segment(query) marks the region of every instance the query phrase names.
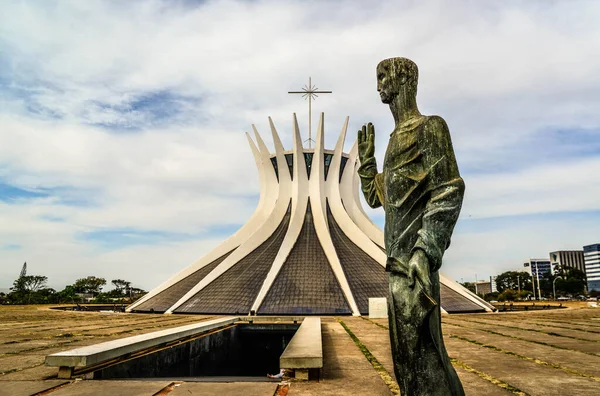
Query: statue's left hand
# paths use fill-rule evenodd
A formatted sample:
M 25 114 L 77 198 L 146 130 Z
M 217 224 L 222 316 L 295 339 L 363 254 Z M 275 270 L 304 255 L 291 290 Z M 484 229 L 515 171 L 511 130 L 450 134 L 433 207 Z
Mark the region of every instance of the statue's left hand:
M 413 254 L 408 264 L 408 275 L 409 285 L 412 289 L 414 287 L 416 281 L 420 281 L 422 285 L 424 290 L 427 294 L 431 295 L 431 283 L 430 276 L 429 263 L 426 255 L 424 251 L 418 248 Z

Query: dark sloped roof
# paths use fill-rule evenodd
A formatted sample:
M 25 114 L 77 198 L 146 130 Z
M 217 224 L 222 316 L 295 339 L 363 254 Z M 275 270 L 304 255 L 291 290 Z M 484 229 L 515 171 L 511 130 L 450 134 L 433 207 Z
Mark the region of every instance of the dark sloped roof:
M 174 311 L 176 313 L 208 313 L 221 314 L 248 313 L 273 262 L 287 231 L 290 215 L 290 210 L 288 206 L 288 210 L 283 220 L 272 235 L 261 245 L 208 285 Z
M 316 235 L 312 214 L 309 202 L 302 229 L 296 242 L 275 280 L 258 311 L 259 314 L 350 314 L 351 311 L 337 280 Z
M 469 312 L 483 312 L 486 310 L 484 308 L 468 299 L 467 297 L 461 295 L 444 284 L 440 283 L 440 297 L 441 305 L 448 313 Z
M 185 278 L 174 284 L 138 306 L 134 310 L 134 312 L 149 312 L 152 310 L 155 312 L 164 312 L 174 304 L 198 283 L 210 272 L 227 257 L 231 254 L 232 250 L 207 265 L 201 268 Z
M 334 246 L 349 284 L 356 303 L 361 314 L 368 314 L 368 298 L 373 297 L 386 297 L 388 293 L 388 283 L 385 268 L 374 259 L 362 250 L 347 237 L 335 220 L 330 210 L 328 204 L 327 212 L 330 231 Z

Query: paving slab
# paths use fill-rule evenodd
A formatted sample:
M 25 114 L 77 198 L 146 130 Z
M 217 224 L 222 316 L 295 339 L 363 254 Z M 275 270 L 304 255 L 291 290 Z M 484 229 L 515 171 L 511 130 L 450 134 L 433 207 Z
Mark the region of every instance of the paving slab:
M 54 368 L 47 367 L 43 365 L 43 357 L 40 357 L 39 361 L 40 363 L 32 367 L 9 373 L 2 376 L 2 380 L 0 380 L 0 385 L 5 380 L 17 381 L 26 380 L 30 380 L 33 378 L 42 380 L 46 379 L 50 379 L 52 377 L 56 378 L 56 375 L 58 370 Z
M 542 366 L 532 362 L 506 355 L 500 352 L 486 349 L 461 340 L 450 338 L 445 341 L 452 356 L 477 370 L 488 374 L 525 392 L 532 396 L 564 396 L 567 389 L 570 396 L 587 396 L 596 394 L 600 388 L 599 383 L 590 379 L 568 374 L 563 371 Z
M 554 326 L 566 329 L 582 330 L 583 331 L 595 333 L 600 333 L 600 328 L 599 328 L 588 323 L 576 323 L 572 321 L 563 321 L 543 319 L 536 319 L 520 322 L 532 325 L 539 326 L 542 328 L 546 326 Z M 506 323 L 511 323 L 510 321 Z
M 51 396 L 89 396 L 108 395 L 147 396 L 153 395 L 170 384 L 170 381 L 118 381 L 114 380 L 106 381 L 88 381 L 80 380 L 73 382 L 69 385 L 56 391 L 51 393 Z
M 34 349 L 43 349 L 56 346 L 59 346 L 66 343 L 67 345 L 73 343 L 75 340 L 72 338 L 64 338 L 60 339 L 54 338 L 49 338 L 47 339 L 41 339 L 28 341 L 19 343 L 11 344 L 0 345 L 0 354 L 18 354 L 27 352 Z
M 543 333 L 538 333 L 525 330 L 503 327 L 497 326 L 493 324 L 482 324 L 464 321 L 448 320 L 447 323 L 451 323 L 475 329 L 487 330 L 506 335 L 507 336 L 544 343 L 575 351 L 579 351 L 594 354 L 600 355 L 600 343 L 591 341 L 587 341 L 551 335 Z
M 560 327 L 554 327 L 547 323 L 542 326 L 539 324 L 523 321 L 516 323 L 508 323 L 499 320 L 481 319 L 474 320 L 472 319 L 468 319 L 463 321 L 467 323 L 488 324 L 494 326 L 498 326 L 501 328 L 512 328 L 517 327 L 524 330 L 530 330 L 534 333 L 544 333 L 548 334 L 551 333 L 563 336 L 576 338 L 588 341 L 596 342 L 600 341 L 600 334 L 590 333 L 574 329 L 567 329 Z
M 550 363 L 556 365 L 587 375 L 594 376 L 600 378 L 600 356 L 591 356 L 591 355 L 553 348 L 545 345 L 540 345 L 492 334 L 479 330 L 449 325 L 448 324 L 443 331 L 448 335 L 462 337 L 466 339 L 482 343 L 488 346 L 495 347 L 508 353 L 512 353 L 529 358 Z
M 43 364 L 44 358 L 43 356 L 23 355 L 18 355 L 16 356 L 7 356 L 0 358 L 0 373 L 3 373 L 15 369 L 31 367 L 31 366 L 39 364 Z M 4 375 L 0 375 L 0 380 L 4 379 Z M 30 378 L 33 379 L 39 379 L 37 378 Z
M 4 381 L 0 383 L 0 396 L 28 396 L 70 382 L 63 380 L 55 380 L 43 381 Z
M 504 396 L 514 395 L 513 393 L 490 382 L 460 367 L 454 367 L 463 386 L 466 395 Z
M 255 396 L 273 396 L 277 387 L 277 383 L 245 382 L 238 382 L 226 383 L 220 382 L 216 383 L 194 382 L 185 382 L 182 384 L 175 387 L 173 391 L 168 394 L 175 396 L 184 395 L 200 395 L 213 396 L 232 395 Z

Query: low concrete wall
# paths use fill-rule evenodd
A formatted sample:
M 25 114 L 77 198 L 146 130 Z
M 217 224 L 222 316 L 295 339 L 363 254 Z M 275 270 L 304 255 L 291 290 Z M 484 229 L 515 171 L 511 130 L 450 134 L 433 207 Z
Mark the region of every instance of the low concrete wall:
M 225 317 L 170 329 L 125 338 L 57 353 L 46 356 L 45 363 L 48 366 L 60 366 L 59 377 L 67 377 L 74 367 L 85 367 L 97 364 L 129 354 L 137 352 L 151 347 L 160 345 L 185 337 L 191 336 L 235 323 L 239 317 Z
M 321 327 L 321 319 L 318 317 L 306 317 L 283 353 L 280 358 L 280 365 L 282 369 L 294 369 L 297 379 L 308 379 L 309 370 L 314 369 L 321 369 L 323 366 L 323 353 Z

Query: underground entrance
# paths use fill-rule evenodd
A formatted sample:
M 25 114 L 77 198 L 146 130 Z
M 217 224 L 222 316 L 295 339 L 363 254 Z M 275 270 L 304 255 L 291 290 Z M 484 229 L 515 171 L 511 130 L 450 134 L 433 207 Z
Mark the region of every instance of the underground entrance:
M 267 373 L 275 374 L 284 369 L 298 380 L 318 379 L 323 363 L 321 321 L 319 317 L 237 317 L 229 316 L 203 321 L 174 328 L 124 338 L 56 353 L 45 357 L 45 365 L 59 367 L 57 378 L 65 379 L 77 378 L 88 379 L 133 379 L 168 378 L 186 381 L 231 381 L 242 377 L 246 380 L 267 380 Z
M 185 378 L 189 381 L 195 379 L 200 381 L 209 377 L 211 381 L 219 379 L 214 377 L 255 377 L 266 380 L 266 373 L 279 373 L 279 359 L 298 328 L 299 324 L 235 324 L 225 328 L 180 341 L 175 345 L 169 346 L 104 367 L 93 371 L 93 379 L 172 378 Z

